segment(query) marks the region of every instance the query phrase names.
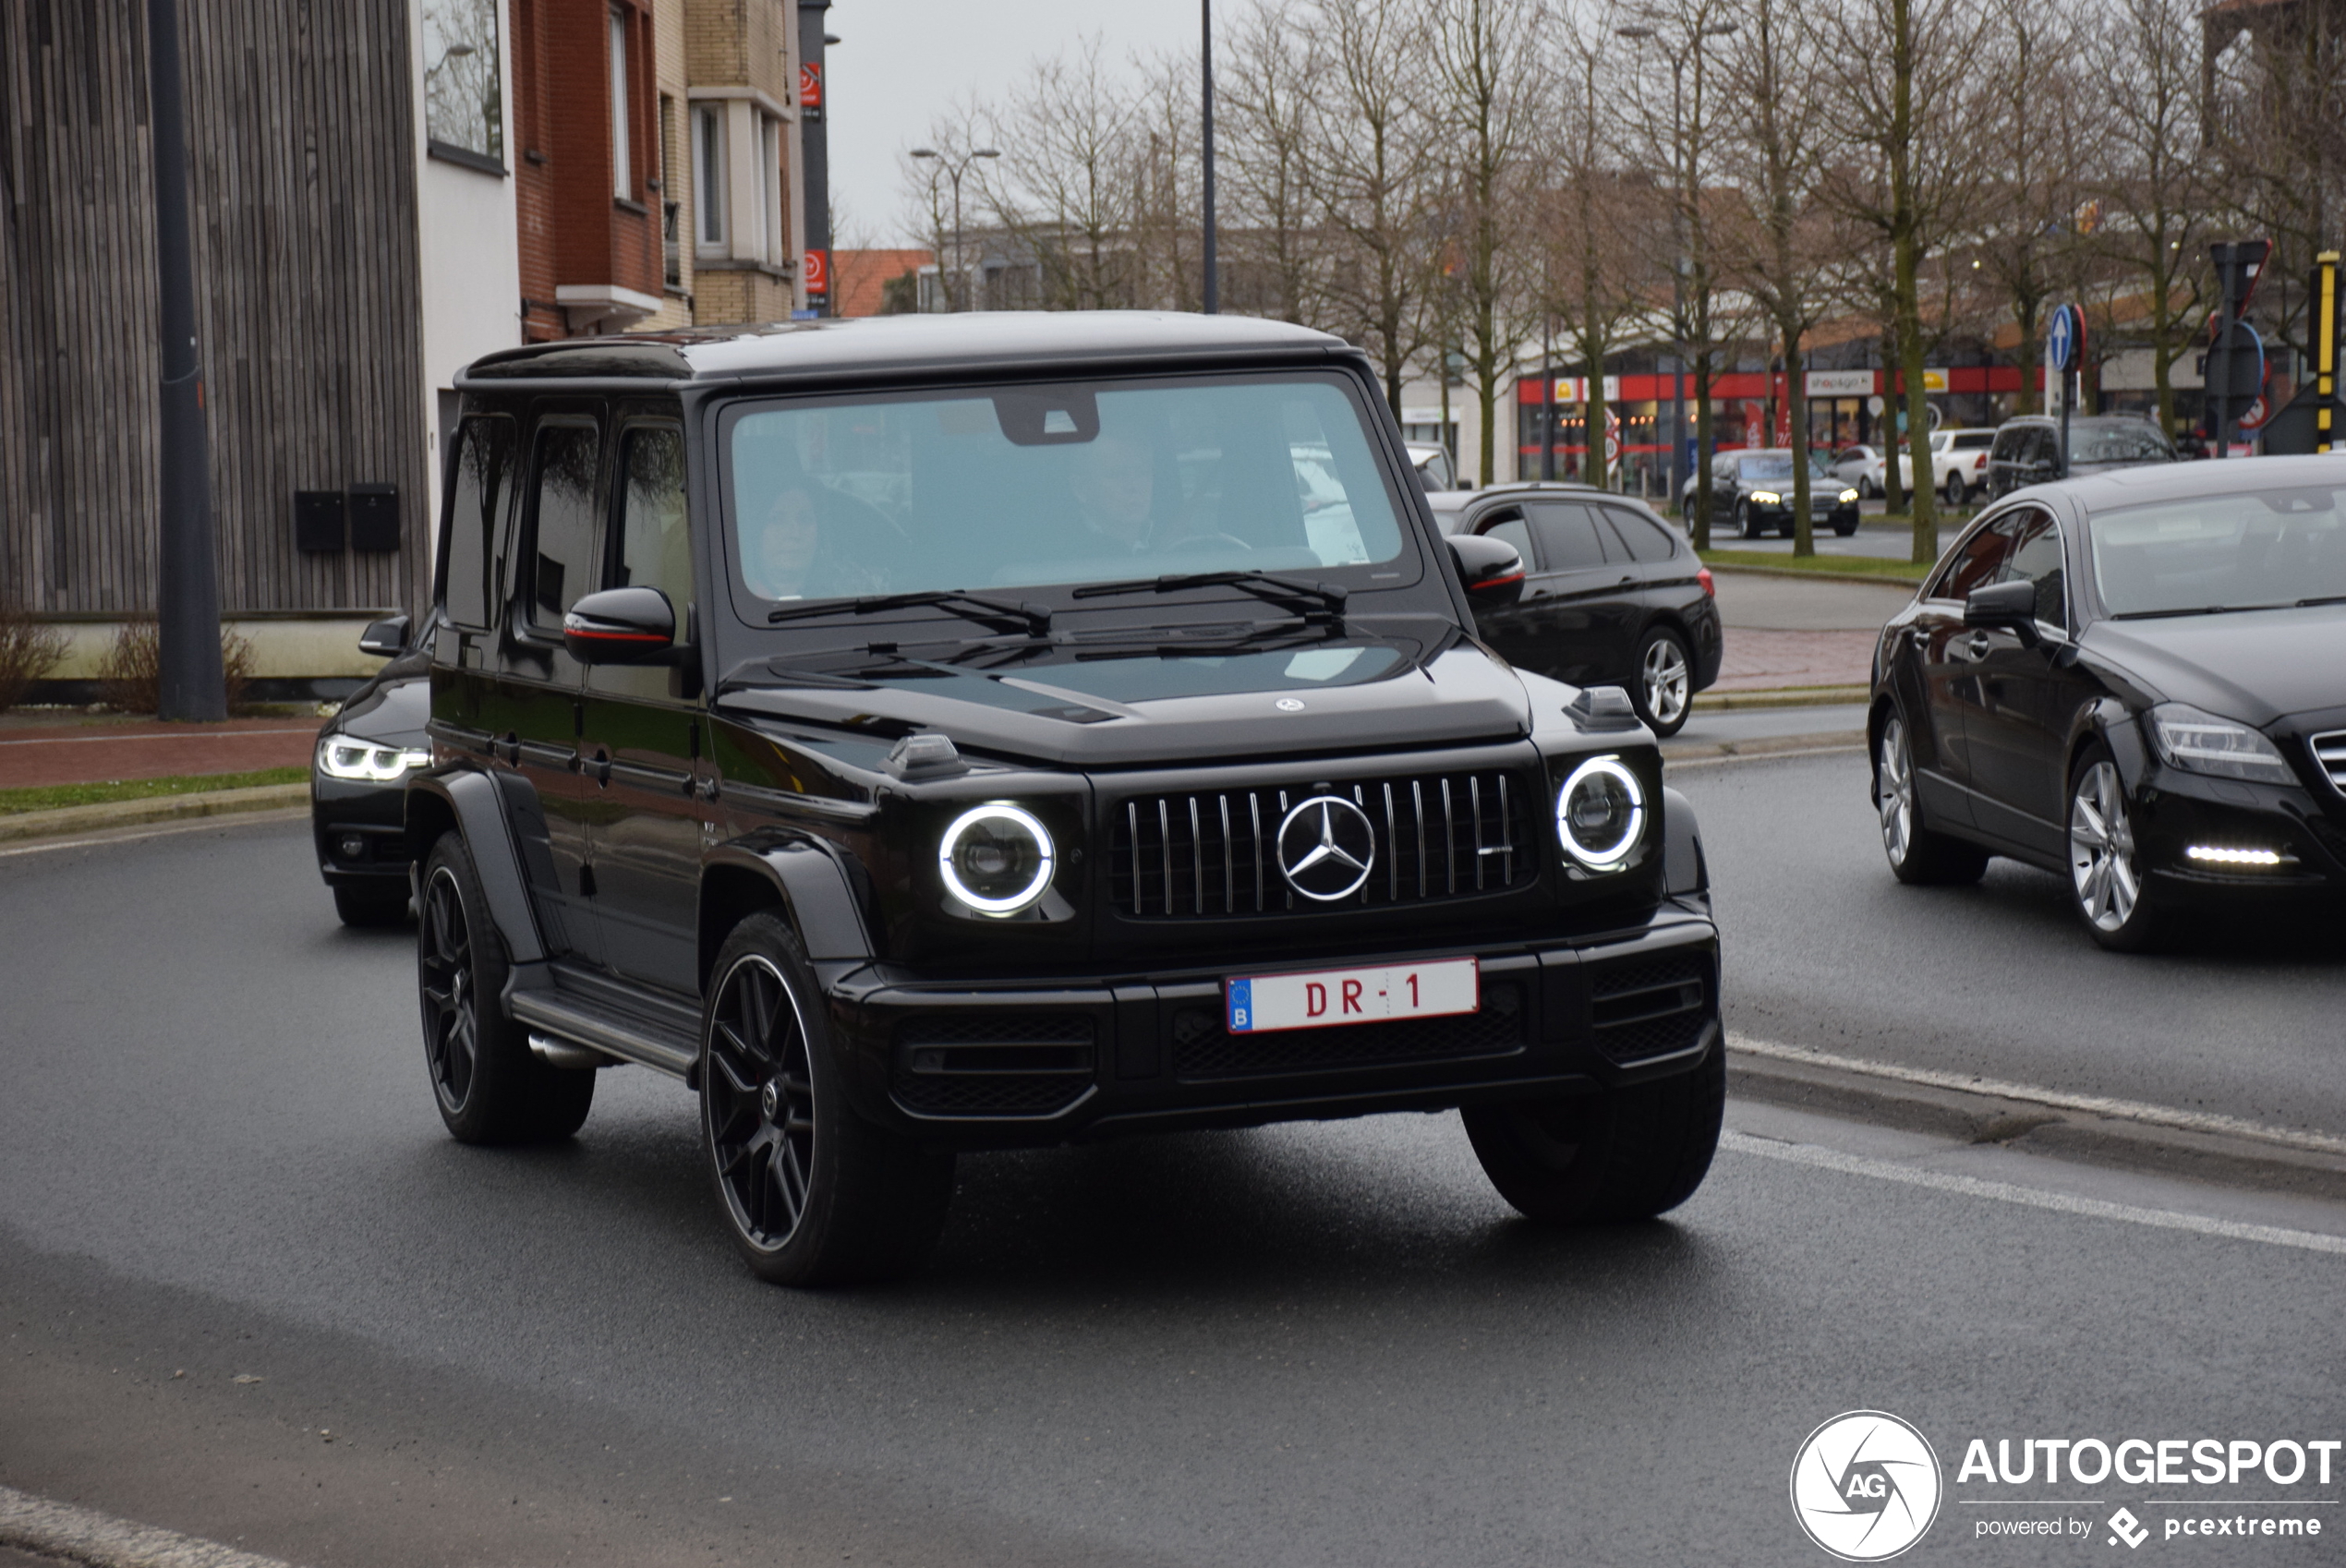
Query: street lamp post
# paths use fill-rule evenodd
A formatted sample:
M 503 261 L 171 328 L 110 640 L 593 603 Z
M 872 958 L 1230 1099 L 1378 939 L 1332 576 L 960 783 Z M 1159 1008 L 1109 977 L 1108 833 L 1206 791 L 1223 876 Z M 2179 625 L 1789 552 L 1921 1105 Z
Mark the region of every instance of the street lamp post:
M 1203 198 L 1202 251 L 1203 279 L 1203 311 L 1206 314 L 1218 314 L 1214 110 L 1211 0 L 1201 0 L 1203 100 L 1202 103 Z
M 916 160 L 935 161 L 947 172 L 953 192 L 953 265 L 961 266 L 962 247 L 961 180 L 972 163 L 978 159 L 994 159 L 1001 156 L 999 150 L 991 148 L 973 150 L 958 160 L 949 159 L 933 149 L 918 148 L 909 154 Z M 952 287 L 946 285 L 948 314 L 958 310 Z M 944 284 L 948 272 L 940 257 L 939 273 L 940 284 Z
M 1737 30 L 1737 23 L 1705 24 L 1689 31 L 1683 48 L 1666 52 L 1673 76 L 1671 166 L 1674 187 L 1673 212 L 1673 323 L 1676 363 L 1673 379 L 1671 500 L 1686 516 L 1685 496 L 1687 476 L 1685 379 L 1688 350 L 1686 335 L 1685 279 L 1690 262 L 1686 216 L 1697 176 L 1694 158 L 1684 144 L 1683 81 L 1685 66 L 1706 38 L 1725 36 Z M 1659 37 L 1653 27 L 1639 24 L 1618 28 L 1616 33 L 1641 44 Z M 1698 525 L 1697 545 L 1708 546 L 1708 510 L 1692 521 Z M 1696 461 L 1707 459 L 1708 453 L 1697 452 Z

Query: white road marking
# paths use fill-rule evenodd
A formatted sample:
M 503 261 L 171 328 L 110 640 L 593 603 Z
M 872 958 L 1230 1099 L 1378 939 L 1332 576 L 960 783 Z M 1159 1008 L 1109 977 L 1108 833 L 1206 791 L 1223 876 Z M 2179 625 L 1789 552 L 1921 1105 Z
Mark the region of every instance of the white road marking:
M 2187 1111 L 2146 1103 L 2066 1092 L 1996 1080 L 1857 1058 L 1731 1033 L 1728 1038 L 1729 1050 L 1761 1057 L 1828 1067 L 1896 1081 L 2030 1103 L 2188 1131 L 2246 1137 L 2321 1153 L 2346 1155 L 2346 1138 L 2323 1133 L 2275 1128 L 2234 1116 Z
M 289 1568 L 283 1561 L 251 1554 L 218 1543 L 127 1521 L 0 1487 L 0 1544 L 30 1551 L 62 1556 L 94 1568 Z
M 1807 1144 L 1780 1142 L 1727 1129 L 1721 1134 L 1720 1147 L 1730 1152 L 1921 1188 L 2071 1214 L 2346 1256 L 2346 1236 L 2229 1221 L 2178 1212 L 2144 1208 L 1915 1167 Z

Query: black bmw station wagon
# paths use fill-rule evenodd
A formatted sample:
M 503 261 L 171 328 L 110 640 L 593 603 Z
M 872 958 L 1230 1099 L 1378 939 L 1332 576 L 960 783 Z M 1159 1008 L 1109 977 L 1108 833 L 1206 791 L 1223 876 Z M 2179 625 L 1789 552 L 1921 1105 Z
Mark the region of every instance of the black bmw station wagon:
M 1181 1128 L 1455 1107 L 1499 1192 L 1534 1220 L 1566 1224 L 1648 1216 L 1685 1200 L 1709 1168 L 1723 1100 L 1717 946 L 1696 826 L 1623 692 L 1577 689 L 1514 669 L 1474 637 L 1472 605 L 1518 591 L 1522 563 L 1504 543 L 1439 536 L 1366 358 L 1333 337 L 1263 321 L 1143 315 L 984 315 L 807 323 L 565 343 L 503 352 L 470 368 L 445 488 L 427 768 L 408 787 L 425 1048 L 438 1107 L 456 1138 L 501 1143 L 568 1137 L 585 1123 L 599 1067 L 634 1062 L 680 1078 L 698 1094 L 707 1168 L 741 1252 L 763 1278 L 802 1285 L 883 1275 L 917 1263 L 942 1226 L 958 1152 Z

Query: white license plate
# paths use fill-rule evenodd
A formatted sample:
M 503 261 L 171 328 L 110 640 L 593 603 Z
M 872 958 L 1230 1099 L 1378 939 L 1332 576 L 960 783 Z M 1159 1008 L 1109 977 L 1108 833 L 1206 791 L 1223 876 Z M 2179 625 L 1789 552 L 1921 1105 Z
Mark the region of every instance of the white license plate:
M 1480 1006 L 1478 960 L 1469 958 L 1421 963 L 1230 978 L 1226 983 L 1227 1029 L 1232 1034 L 1303 1029 L 1476 1012 Z

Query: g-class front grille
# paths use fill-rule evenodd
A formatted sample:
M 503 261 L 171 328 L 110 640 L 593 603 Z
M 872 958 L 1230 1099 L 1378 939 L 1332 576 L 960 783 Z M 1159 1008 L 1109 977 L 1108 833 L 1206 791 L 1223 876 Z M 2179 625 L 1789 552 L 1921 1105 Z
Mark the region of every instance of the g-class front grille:
M 1596 1049 L 1609 1060 L 1624 1065 L 1690 1047 L 1698 1043 L 1710 1015 L 1711 960 L 1700 950 L 1682 950 L 1595 964 L 1590 971 L 1590 1019 Z
M 1479 1010 L 1472 1014 L 1234 1035 L 1227 1031 L 1223 1013 L 1214 1007 L 1186 1007 L 1175 1012 L 1171 1022 L 1175 1074 L 1180 1080 L 1195 1082 L 1268 1075 L 1433 1063 L 1510 1054 L 1522 1048 L 1526 1021 L 1523 987 L 1509 981 L 1484 985 Z
M 1029 1015 L 978 1012 L 922 1019 L 905 1026 L 898 1037 L 890 1084 L 896 1100 L 908 1110 L 930 1116 L 1042 1116 L 1063 1111 L 1087 1093 L 1094 1081 L 1094 1033 L 1091 1019 L 1078 1015 Z
M 1111 806 L 1110 894 L 1117 910 L 1131 916 L 1188 918 L 1257 915 L 1316 907 L 1291 888 L 1280 868 L 1276 842 L 1281 824 L 1294 807 L 1324 793 L 1354 802 L 1367 818 L 1375 850 L 1360 889 L 1328 907 L 1351 908 L 1422 903 L 1518 888 L 1537 880 L 1538 855 L 1533 802 L 1538 791 L 1516 772 L 1491 771 L 1398 776 L 1321 785 L 1136 797 Z

